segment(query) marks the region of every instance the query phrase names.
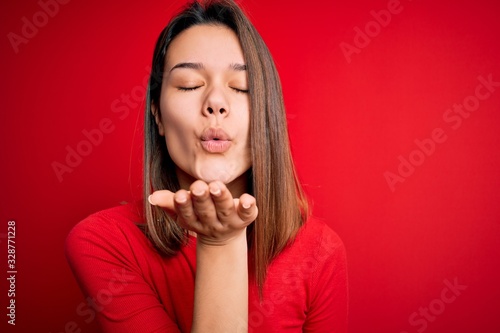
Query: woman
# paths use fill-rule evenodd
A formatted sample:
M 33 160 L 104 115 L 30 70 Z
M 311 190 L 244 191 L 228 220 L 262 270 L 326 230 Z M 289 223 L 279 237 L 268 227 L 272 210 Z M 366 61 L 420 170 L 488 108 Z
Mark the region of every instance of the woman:
M 291 158 L 280 81 L 270 53 L 256 30 L 233 0 L 189 4 L 163 31 L 156 44 L 148 90 L 145 125 L 144 202 L 140 205 L 127 205 L 96 213 L 77 225 L 68 236 L 66 247 L 68 259 L 81 287 L 91 301 L 104 332 L 345 332 L 347 319 L 347 291 L 344 247 L 336 234 L 323 224 L 308 215 L 308 205 L 297 180 Z

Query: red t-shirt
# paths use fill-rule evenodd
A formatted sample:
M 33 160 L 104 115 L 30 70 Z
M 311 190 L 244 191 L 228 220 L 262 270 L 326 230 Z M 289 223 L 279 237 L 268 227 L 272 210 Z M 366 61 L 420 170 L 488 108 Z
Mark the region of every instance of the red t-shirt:
M 93 214 L 75 226 L 68 236 L 66 242 L 66 254 L 71 267 L 85 295 L 88 306 L 94 310 L 104 332 L 190 332 L 193 312 L 196 263 L 196 237 L 190 237 L 189 242 L 172 258 L 162 257 L 136 224 L 144 222 L 139 204 L 128 204 Z M 259 300 L 257 286 L 253 281 L 249 281 L 249 333 L 274 332 L 343 332 L 347 332 L 347 284 L 345 250 L 341 240 L 327 225 L 311 217 L 299 232 L 295 240 L 276 257 L 269 267 L 263 291 L 263 301 Z

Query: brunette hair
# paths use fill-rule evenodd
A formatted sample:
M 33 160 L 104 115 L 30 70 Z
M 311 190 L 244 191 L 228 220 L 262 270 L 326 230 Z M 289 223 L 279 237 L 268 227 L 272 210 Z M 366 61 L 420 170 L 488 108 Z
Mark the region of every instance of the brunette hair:
M 284 104 L 280 80 L 271 55 L 262 38 L 237 4 L 231 0 L 217 0 L 200 3 L 196 1 L 189 3 L 185 9 L 171 20 L 161 33 L 155 47 L 147 95 L 145 118 L 144 199 L 146 226 L 145 233 L 161 253 L 167 256 L 173 256 L 187 240 L 187 232 L 178 225 L 163 209 L 149 204 L 147 197 L 155 190 L 167 189 L 174 192 L 180 189 L 175 170 L 175 165 L 168 153 L 163 136 L 159 134 L 154 112 L 159 112 L 161 88 L 167 50 L 173 39 L 181 32 L 195 25 L 223 25 L 235 32 L 241 45 L 247 66 L 250 103 L 250 131 L 252 166 L 248 173 L 249 181 L 248 192 L 256 198 L 259 214 L 256 220 L 248 228 L 250 268 L 260 289 L 265 281 L 267 267 L 273 259 L 294 237 L 307 218 L 308 212 L 308 203 L 298 181 L 291 156 Z

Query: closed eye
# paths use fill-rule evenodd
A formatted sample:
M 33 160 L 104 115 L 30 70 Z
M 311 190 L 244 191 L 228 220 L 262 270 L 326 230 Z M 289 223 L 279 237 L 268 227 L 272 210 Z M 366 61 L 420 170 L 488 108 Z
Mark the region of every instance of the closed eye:
M 249 91 L 248 89 L 244 90 L 246 89 L 241 89 L 233 87 L 231 88 L 237 92 L 242 93 L 248 93 Z
M 193 91 L 201 87 L 202 86 L 196 86 L 194 87 L 178 87 L 178 90 L 183 91 Z

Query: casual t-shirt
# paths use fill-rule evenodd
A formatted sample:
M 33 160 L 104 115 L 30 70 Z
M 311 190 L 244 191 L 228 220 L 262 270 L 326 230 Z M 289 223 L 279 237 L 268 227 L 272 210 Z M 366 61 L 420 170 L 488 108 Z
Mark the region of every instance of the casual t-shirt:
M 190 236 L 188 243 L 173 257 L 162 256 L 154 247 L 138 226 L 144 222 L 140 203 L 132 203 L 98 212 L 88 217 L 73 228 L 66 240 L 66 256 L 89 305 L 93 308 L 104 332 L 190 332 L 193 312 L 196 265 L 196 237 Z M 254 280 L 249 279 L 249 303 L 248 332 L 330 332 L 347 332 L 347 283 L 345 249 L 340 239 L 327 225 L 315 218 L 310 218 L 299 231 L 294 241 L 281 252 L 269 265 L 263 291 L 263 299 L 259 299 L 258 290 Z

